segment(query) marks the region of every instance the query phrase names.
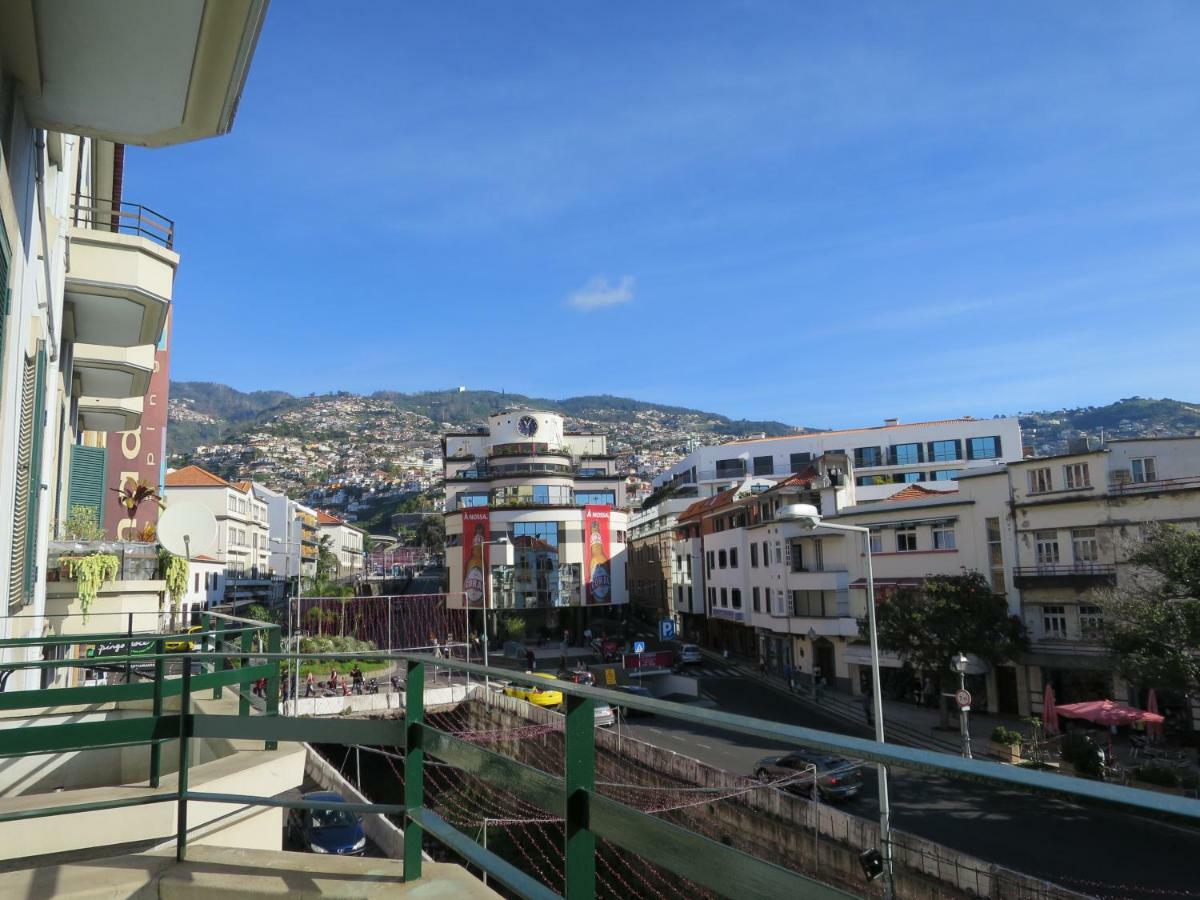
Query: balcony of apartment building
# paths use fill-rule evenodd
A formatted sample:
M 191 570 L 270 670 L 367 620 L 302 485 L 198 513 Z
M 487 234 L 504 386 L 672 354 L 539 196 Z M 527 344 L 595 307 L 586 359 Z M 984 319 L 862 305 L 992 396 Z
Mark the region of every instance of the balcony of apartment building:
M 1116 565 L 1089 561 L 1077 561 L 1075 562 L 1049 562 L 1026 566 L 1018 566 L 1013 568 L 1014 584 L 1018 589 L 1050 588 L 1083 588 L 1099 586 L 1111 586 L 1116 584 Z
M 1026 600 L 1022 605 L 1025 624 L 1031 642 L 1029 651 L 1023 661 L 1032 664 L 1063 668 L 1095 666 L 1097 660 L 1107 656 L 1108 652 L 1102 641 L 1102 608 L 1094 603 L 1047 599 L 1033 602 Z
M 489 459 L 512 458 L 520 458 L 535 459 L 549 457 L 570 460 L 571 456 L 569 449 L 562 447 L 556 447 L 544 442 L 521 442 L 517 443 L 495 444 L 488 448 L 487 455 Z M 464 459 L 457 455 L 454 459 Z
M 153 371 L 155 347 L 164 329 L 173 294 L 173 280 L 179 257 L 173 250 L 174 222 L 140 205 L 81 197 L 73 204 L 69 226 L 69 250 L 64 299 L 65 336 L 72 342 L 72 371 L 79 402 L 79 427 L 98 431 L 131 430 L 140 424 L 143 400 Z
M 70 627 L 85 625 L 88 616 L 101 616 L 100 621 L 113 621 L 107 617 L 157 614 L 162 608 L 162 598 L 166 590 L 166 583 L 156 544 L 146 542 L 53 540 L 49 542 L 46 567 L 46 616 L 52 621 L 63 618 Z M 123 620 L 118 628 L 126 628 Z

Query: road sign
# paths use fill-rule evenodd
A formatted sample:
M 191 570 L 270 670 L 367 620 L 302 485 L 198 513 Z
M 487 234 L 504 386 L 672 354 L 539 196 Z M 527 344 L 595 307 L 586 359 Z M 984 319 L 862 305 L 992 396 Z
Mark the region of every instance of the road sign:
M 675 635 L 675 622 L 671 619 L 662 619 L 659 623 L 659 627 L 660 639 L 665 641 L 674 639 Z
M 955 700 L 960 709 L 970 708 L 972 697 L 969 691 L 965 689 L 960 689 L 955 692 Z
M 635 641 L 633 646 L 634 654 L 640 654 L 645 652 L 645 641 Z
M 611 668 L 607 668 L 604 670 L 605 674 L 605 683 L 608 685 L 616 685 L 616 679 L 615 670 Z

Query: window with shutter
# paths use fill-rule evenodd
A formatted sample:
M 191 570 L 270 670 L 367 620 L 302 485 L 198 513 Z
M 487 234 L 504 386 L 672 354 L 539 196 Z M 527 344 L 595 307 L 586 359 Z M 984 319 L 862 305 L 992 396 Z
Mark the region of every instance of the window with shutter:
M 20 416 L 17 440 L 15 497 L 12 521 L 12 541 L 9 577 L 9 608 L 22 605 L 24 599 L 24 586 L 26 579 L 30 496 L 32 480 L 33 423 L 35 408 L 36 361 L 26 358 L 23 366 L 20 399 Z
M 95 512 L 95 521 L 102 525 L 104 521 L 104 491 L 107 454 L 104 448 L 75 445 L 71 448 L 70 470 L 68 490 L 68 512 L 73 511 L 77 507 L 85 507 Z
M 41 496 L 43 444 L 46 418 L 45 403 L 45 391 L 47 356 L 44 343 L 39 343 L 35 364 L 34 393 L 34 408 L 32 420 L 32 438 L 29 495 L 27 510 L 28 522 L 26 530 L 26 540 L 23 594 L 25 603 L 32 603 L 37 572 L 37 549 Z

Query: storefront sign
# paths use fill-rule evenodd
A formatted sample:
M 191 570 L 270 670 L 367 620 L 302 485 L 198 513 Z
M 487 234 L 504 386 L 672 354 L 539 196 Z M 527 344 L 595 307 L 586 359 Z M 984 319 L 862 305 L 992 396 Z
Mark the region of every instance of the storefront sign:
M 584 532 L 587 543 L 584 555 L 584 577 L 586 588 L 586 605 L 610 604 L 612 600 L 611 591 L 611 566 L 610 527 L 611 507 L 589 505 L 584 507 Z
M 463 563 L 463 577 L 462 588 L 467 604 L 471 606 L 483 606 L 485 602 L 485 575 L 488 563 L 488 544 L 490 533 L 489 510 L 485 507 L 466 510 L 462 513 L 463 532 L 462 539 Z

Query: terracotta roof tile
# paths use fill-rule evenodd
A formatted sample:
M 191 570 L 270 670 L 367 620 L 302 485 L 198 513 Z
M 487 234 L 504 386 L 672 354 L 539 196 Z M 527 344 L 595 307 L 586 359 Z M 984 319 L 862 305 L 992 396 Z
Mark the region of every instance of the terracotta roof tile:
M 338 525 L 345 524 L 343 520 L 324 511 L 319 510 L 317 513 L 318 524 L 327 525 Z
M 679 516 L 679 521 L 695 517 L 732 503 L 738 488 L 731 488 L 716 495 L 698 501 L 688 506 Z
M 948 491 L 939 491 L 926 488 L 918 484 L 914 483 L 908 485 L 904 488 L 886 499 L 886 502 L 898 502 L 924 499 L 933 496 L 943 496 L 949 494 L 957 494 L 958 490 Z
M 216 475 L 196 465 L 190 465 L 166 474 L 165 487 L 232 487 L 230 483 Z

